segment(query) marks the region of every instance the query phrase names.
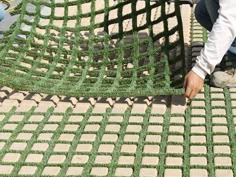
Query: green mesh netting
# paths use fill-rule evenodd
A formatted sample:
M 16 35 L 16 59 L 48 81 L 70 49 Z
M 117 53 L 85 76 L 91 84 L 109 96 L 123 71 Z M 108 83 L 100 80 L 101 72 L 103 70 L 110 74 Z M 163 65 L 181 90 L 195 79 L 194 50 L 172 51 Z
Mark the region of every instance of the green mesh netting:
M 67 0 L 63 1 L 55 0 L 47 1 L 23 0 L 21 4 L 16 8 L 14 13 L 20 15 L 17 21 L 5 34 L 3 38 L 0 42 L 0 84 L 20 90 L 24 90 L 52 94 L 58 94 L 74 96 L 101 96 L 106 97 L 169 94 L 180 94 L 183 92 L 182 88 L 183 74 L 185 73 L 184 58 L 184 47 L 182 31 L 182 25 L 179 6 L 179 2 L 176 0 L 174 8 L 167 8 L 169 7 L 165 0 L 154 2 L 150 0 L 143 1 L 131 0 L 120 0 L 116 1 L 112 0 L 91 0 Z

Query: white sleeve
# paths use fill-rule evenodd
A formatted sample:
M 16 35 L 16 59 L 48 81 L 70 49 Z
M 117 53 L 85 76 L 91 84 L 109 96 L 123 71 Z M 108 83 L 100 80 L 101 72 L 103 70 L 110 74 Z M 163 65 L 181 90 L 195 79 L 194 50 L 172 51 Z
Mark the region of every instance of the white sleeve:
M 204 79 L 207 74 L 211 74 L 214 70 L 216 65 L 220 63 L 223 57 L 231 45 L 233 41 L 236 36 L 236 0 L 219 0 L 220 7 L 219 11 L 219 15 L 218 18 L 214 24 L 212 30 L 209 34 L 208 39 L 205 44 L 204 48 L 201 51 L 200 56 L 197 57 L 197 59 L 196 63 L 192 69 L 192 70 L 202 78 Z

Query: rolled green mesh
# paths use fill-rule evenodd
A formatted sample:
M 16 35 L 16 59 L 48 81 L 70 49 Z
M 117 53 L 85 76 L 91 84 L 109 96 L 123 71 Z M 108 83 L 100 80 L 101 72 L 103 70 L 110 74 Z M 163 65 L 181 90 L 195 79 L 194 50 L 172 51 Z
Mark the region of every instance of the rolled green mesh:
M 59 94 L 71 96 L 102 96 L 104 97 L 152 95 L 167 94 L 182 94 L 183 90 L 181 88 L 185 71 L 184 58 L 184 47 L 182 31 L 182 25 L 179 6 L 179 2 L 176 0 L 174 8 L 169 8 L 166 0 L 162 0 L 154 2 L 150 0 L 143 1 L 133 0 L 89 0 L 54 0 L 48 1 L 26 0 L 22 0 L 22 3 L 15 9 L 14 14 L 20 14 L 18 19 L 4 35 L 0 42 L 0 84 L 6 86 L 19 90 L 23 90 L 51 94 Z

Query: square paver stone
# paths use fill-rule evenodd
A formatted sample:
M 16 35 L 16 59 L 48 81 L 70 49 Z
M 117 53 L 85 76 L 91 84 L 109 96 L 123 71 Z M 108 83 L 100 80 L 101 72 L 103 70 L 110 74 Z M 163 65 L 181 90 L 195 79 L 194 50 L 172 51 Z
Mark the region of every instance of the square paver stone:
M 37 169 L 37 167 L 35 166 L 22 166 L 19 172 L 19 175 L 34 175 Z
M 19 153 L 6 153 L 3 157 L 2 161 L 5 162 L 9 162 L 10 163 L 14 162 L 18 162 L 21 156 L 21 154 Z
M 46 167 L 45 167 L 42 173 L 43 176 L 51 176 L 49 175 L 54 176 L 55 176 L 60 172 L 61 168 L 59 167 L 54 166 L 56 167 L 53 166 L 48 166 Z
M 14 168 L 14 166 L 12 165 L 0 165 L 0 174 L 6 175 L 11 174 Z

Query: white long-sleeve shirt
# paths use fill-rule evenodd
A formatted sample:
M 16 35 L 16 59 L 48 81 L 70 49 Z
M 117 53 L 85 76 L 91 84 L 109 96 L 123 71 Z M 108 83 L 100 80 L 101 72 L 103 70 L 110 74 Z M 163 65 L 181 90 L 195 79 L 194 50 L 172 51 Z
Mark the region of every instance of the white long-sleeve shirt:
M 219 11 L 219 15 L 218 18 L 214 24 L 212 30 L 209 34 L 208 39 L 205 44 L 204 48 L 201 50 L 200 54 L 197 58 L 197 59 L 196 63 L 192 69 L 192 71 L 193 71 L 203 79 L 205 79 L 205 78 L 207 74 L 211 74 L 214 70 L 216 65 L 220 63 L 223 57 L 231 45 L 236 36 L 236 0 L 219 0 L 220 7 Z

